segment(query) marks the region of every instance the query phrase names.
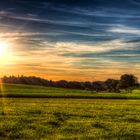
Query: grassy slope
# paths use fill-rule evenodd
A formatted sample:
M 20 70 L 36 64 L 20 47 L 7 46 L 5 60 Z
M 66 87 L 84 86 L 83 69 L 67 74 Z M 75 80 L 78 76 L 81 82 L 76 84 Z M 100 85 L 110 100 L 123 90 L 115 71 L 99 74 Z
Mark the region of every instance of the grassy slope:
M 18 99 L 8 99 L 8 98 L 4 100 L 0 99 L 0 140 L 12 140 L 16 139 L 17 140 L 37 140 L 73 140 L 140 140 L 140 102 L 137 100 L 101 100 L 67 99 Z M 4 110 L 4 112 L 1 111 Z
M 4 84 L 3 86 L 3 90 L 1 91 L 0 96 L 4 95 L 8 97 L 32 97 L 37 98 L 41 97 L 43 98 L 47 97 L 68 98 L 95 98 L 103 99 L 101 98 L 110 99 L 140 99 L 140 91 L 138 90 L 134 90 L 133 93 L 100 93 L 96 93 L 89 91 L 79 90 L 67 89 L 59 88 L 47 87 L 37 86 L 27 85 L 9 84 Z

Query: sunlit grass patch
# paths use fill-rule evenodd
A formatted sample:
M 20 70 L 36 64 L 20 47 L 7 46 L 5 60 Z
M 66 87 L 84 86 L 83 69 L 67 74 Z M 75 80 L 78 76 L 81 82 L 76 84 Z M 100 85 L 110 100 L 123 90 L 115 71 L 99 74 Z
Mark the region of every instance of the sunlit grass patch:
M 139 100 L 110 100 L 112 99 L 106 100 L 91 100 L 85 99 L 87 100 L 81 99 L 23 99 L 19 98 L 15 99 L 10 99 L 6 98 L 5 103 L 5 108 L 7 108 L 5 115 L 0 114 L 0 139 L 32 139 L 30 140 L 39 139 L 48 139 L 46 140 L 59 139 L 78 139 L 82 140 L 89 139 L 129 139 L 129 140 L 133 139 L 140 140 L 140 104 Z M 0 105 L 0 111 L 1 109 L 1 103 Z

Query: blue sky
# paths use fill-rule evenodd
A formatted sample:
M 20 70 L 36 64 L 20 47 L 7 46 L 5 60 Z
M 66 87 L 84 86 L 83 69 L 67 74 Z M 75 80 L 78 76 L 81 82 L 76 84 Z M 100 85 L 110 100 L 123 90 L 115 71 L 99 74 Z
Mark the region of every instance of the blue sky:
M 57 80 L 61 79 L 72 80 L 79 80 L 83 81 L 88 80 L 103 80 L 109 78 L 118 78 L 121 74 L 128 73 L 132 73 L 139 77 L 140 77 L 140 19 L 140 0 L 85 0 L 35 0 L 7 0 L 0 3 L 0 39 L 5 40 L 10 44 L 9 47 L 12 54 L 9 58 L 7 63 L 3 63 L 1 66 L 1 71 L 2 75 L 9 74 L 13 74 L 36 75 L 50 79 Z

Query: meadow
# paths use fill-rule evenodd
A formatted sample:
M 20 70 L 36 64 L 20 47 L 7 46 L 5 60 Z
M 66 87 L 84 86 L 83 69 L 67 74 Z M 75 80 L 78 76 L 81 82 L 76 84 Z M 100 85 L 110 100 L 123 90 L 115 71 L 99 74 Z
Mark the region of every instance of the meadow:
M 140 140 L 140 104 L 139 100 L 129 100 L 95 99 L 97 100 L 89 99 L 49 99 L 45 98 L 45 99 L 30 98 L 30 99 L 26 98 L 20 99 L 22 98 L 8 98 L 2 99 L 1 97 L 0 102 L 0 140 L 16 140 L 20 139 L 21 140 L 107 140 L 111 139 L 116 140 Z
M 48 87 L 14 84 L 1 84 L 0 101 L 0 140 L 65 140 L 118 140 L 140 140 L 140 101 L 139 103 L 140 95 L 140 90 L 133 90 L 132 93 L 125 92 L 119 93 L 96 93 L 92 91 L 80 90 L 57 88 Z
M 79 98 L 77 99 L 81 98 L 86 99 L 84 98 L 91 99 L 140 99 L 140 90 L 133 90 L 133 91 L 129 93 L 124 91 L 120 93 L 97 93 L 93 91 L 81 90 L 70 89 L 58 88 L 51 87 L 37 86 L 30 85 L 14 84 L 3 84 L 2 86 L 1 84 L 0 94 L 1 98 L 3 96 L 7 97 L 20 98 Z

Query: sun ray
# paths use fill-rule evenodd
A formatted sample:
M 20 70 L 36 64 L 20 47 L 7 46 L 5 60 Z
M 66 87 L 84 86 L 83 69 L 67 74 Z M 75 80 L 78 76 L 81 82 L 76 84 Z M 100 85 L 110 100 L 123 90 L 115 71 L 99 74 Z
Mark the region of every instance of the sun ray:
M 0 94 L 2 98 L 1 97 L 2 103 L 2 115 L 5 115 L 5 110 L 6 112 L 5 105 L 5 96 L 4 87 L 1 77 L 0 80 Z
M 3 71 L 4 70 L 6 69 L 4 68 L 6 64 L 8 64 L 11 57 L 10 50 L 9 52 L 10 43 L 5 39 L 0 39 L 0 67 Z M 4 88 L 4 84 L 2 80 L 2 78 L 0 78 L 0 95 L 2 98 L 1 97 L 2 103 L 2 113 L 4 116 L 6 111 L 5 100 L 5 95 Z

